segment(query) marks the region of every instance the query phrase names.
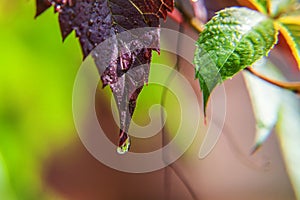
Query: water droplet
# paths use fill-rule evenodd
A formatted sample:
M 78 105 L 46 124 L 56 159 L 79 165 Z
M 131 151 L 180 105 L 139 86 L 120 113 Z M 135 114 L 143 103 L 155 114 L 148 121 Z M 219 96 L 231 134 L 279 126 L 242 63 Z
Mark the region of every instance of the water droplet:
M 55 12 L 60 12 L 61 10 L 61 4 L 60 6 L 59 4 L 55 6 Z
M 93 18 L 92 20 L 91 18 L 88 23 L 90 27 L 91 26 L 92 26 L 94 22 Z
M 130 145 L 130 141 L 129 136 L 121 146 L 117 148 L 117 153 L 123 155 L 121 154 L 126 154 L 124 153 L 128 152 Z

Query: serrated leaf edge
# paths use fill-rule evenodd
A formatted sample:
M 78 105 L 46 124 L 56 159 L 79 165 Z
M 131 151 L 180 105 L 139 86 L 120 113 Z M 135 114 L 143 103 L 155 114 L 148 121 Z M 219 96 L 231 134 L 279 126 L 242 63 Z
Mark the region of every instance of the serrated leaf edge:
M 279 30 L 273 21 L 274 28 L 276 33 L 274 35 L 274 42 L 268 51 L 266 51 L 266 56 L 272 50 L 277 43 L 278 41 L 278 30 Z M 231 52 L 227 57 L 220 68 L 218 68 L 218 74 L 220 71 L 224 66 L 224 65 L 230 57 L 235 51 L 239 45 L 239 44 L 233 48 Z M 206 102 L 205 99 L 203 103 L 204 109 L 204 116 L 206 116 L 206 110 L 212 91 L 211 92 L 210 90 Z M 248 30 L 247 30 L 240 39 L 241 42 L 253 29 L 254 28 L 252 28 Z M 218 12 L 216 16 L 220 13 L 233 8 L 238 8 L 236 7 L 232 7 L 230 8 L 226 8 Z M 251 27 L 254 27 L 261 23 L 264 20 L 261 20 Z M 200 75 L 196 72 L 196 78 L 199 78 Z M 199 44 L 197 40 L 196 46 L 197 45 L 197 48 L 201 48 L 198 45 Z M 264 16 L 267 17 L 265 18 L 271 20 L 273 19 L 268 17 L 268 16 Z M 241 70 L 235 73 L 232 77 L 242 70 L 241 68 Z M 262 56 L 256 60 L 256 61 L 262 58 L 263 56 Z M 255 12 L 260 13 L 257 11 L 253 10 L 251 11 Z M 226 81 L 222 79 L 222 82 Z M 252 65 L 254 63 L 253 61 Z M 250 8 L 249 10 L 251 10 Z M 262 14 L 261 12 L 260 14 Z M 200 85 L 201 87 L 201 84 Z
M 280 22 L 282 21 L 280 20 L 275 22 L 275 26 L 277 26 L 280 33 L 282 34 L 290 48 L 295 59 L 298 65 L 299 71 L 300 69 L 300 51 L 299 54 L 296 46 L 296 43 L 294 42 L 294 38 L 291 36 L 289 31 L 283 26 L 282 25 Z M 300 24 L 300 20 L 298 23 Z

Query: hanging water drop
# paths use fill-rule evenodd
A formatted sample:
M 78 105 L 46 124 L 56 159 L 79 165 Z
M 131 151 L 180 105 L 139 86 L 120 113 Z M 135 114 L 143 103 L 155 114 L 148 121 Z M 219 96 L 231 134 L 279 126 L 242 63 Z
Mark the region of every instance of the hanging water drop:
M 122 155 L 123 154 L 124 154 L 129 151 L 130 145 L 130 139 L 128 136 L 122 145 L 117 147 L 117 153 Z

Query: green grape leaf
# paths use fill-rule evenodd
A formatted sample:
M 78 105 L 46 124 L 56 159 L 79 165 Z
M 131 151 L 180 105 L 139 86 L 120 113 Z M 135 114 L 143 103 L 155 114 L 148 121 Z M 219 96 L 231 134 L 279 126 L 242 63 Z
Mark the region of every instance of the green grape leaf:
M 293 55 L 297 62 L 299 68 L 300 70 L 300 12 L 297 12 L 297 14 L 295 13 L 281 17 L 276 23 L 278 26 L 280 32 L 284 37 L 288 44 L 293 54 Z
M 274 25 L 273 20 L 258 12 L 245 8 L 233 7 L 222 10 L 205 25 L 205 29 L 200 35 L 196 45 L 197 47 L 195 53 L 194 62 L 196 69 L 196 78 L 198 78 L 203 95 L 204 113 L 206 113 L 206 108 L 209 97 L 214 88 L 225 80 L 234 76 L 238 72 L 246 67 L 251 65 L 256 61 L 268 53 L 277 41 L 277 34 L 278 32 Z
M 251 101 L 252 106 L 254 115 L 256 122 L 256 134 L 254 144 L 251 152 L 254 153 L 268 138 L 277 122 L 278 118 L 278 114 L 281 106 L 283 90 L 282 89 L 271 84 L 246 71 L 244 71 L 243 75 Z M 254 69 L 261 74 L 271 77 L 277 80 L 283 79 L 282 75 L 278 71 L 276 67 L 267 59 L 261 59 L 260 61 L 256 62 L 253 66 Z M 267 96 L 269 98 L 264 98 Z

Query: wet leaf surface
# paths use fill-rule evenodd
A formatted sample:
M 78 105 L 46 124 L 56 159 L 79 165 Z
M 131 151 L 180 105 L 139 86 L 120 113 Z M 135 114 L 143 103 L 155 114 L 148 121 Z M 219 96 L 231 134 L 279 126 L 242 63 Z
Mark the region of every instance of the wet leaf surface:
M 204 113 L 208 102 L 209 97 L 213 89 L 219 84 L 232 77 L 241 70 L 251 65 L 269 52 L 277 41 L 277 31 L 274 26 L 273 20 L 258 12 L 246 8 L 232 7 L 221 11 L 206 24 L 203 32 L 201 33 L 197 42 L 197 48 L 195 52 L 194 62 L 196 69 L 196 78 L 198 78 L 203 95 L 204 109 Z
M 120 138 L 118 152 L 125 153 L 128 149 L 130 144 L 128 134 L 127 134 L 138 96 L 148 79 L 150 65 L 152 54 L 152 50 L 159 52 L 159 18 L 167 19 L 167 12 L 173 11 L 173 0 L 150 0 L 148 1 L 140 0 L 43 0 L 36 0 L 36 16 L 38 16 L 53 4 L 55 12 L 59 12 L 59 22 L 63 40 L 74 30 L 79 39 L 84 57 L 87 57 L 91 52 L 94 59 L 102 80 L 103 86 L 109 85 L 114 95 L 119 112 L 120 120 Z M 98 45 L 108 39 L 107 48 L 94 50 Z M 117 37 L 122 33 L 128 31 L 132 33 L 127 37 Z M 136 34 L 130 31 L 138 28 L 144 28 Z M 151 27 L 153 29 L 145 29 Z

